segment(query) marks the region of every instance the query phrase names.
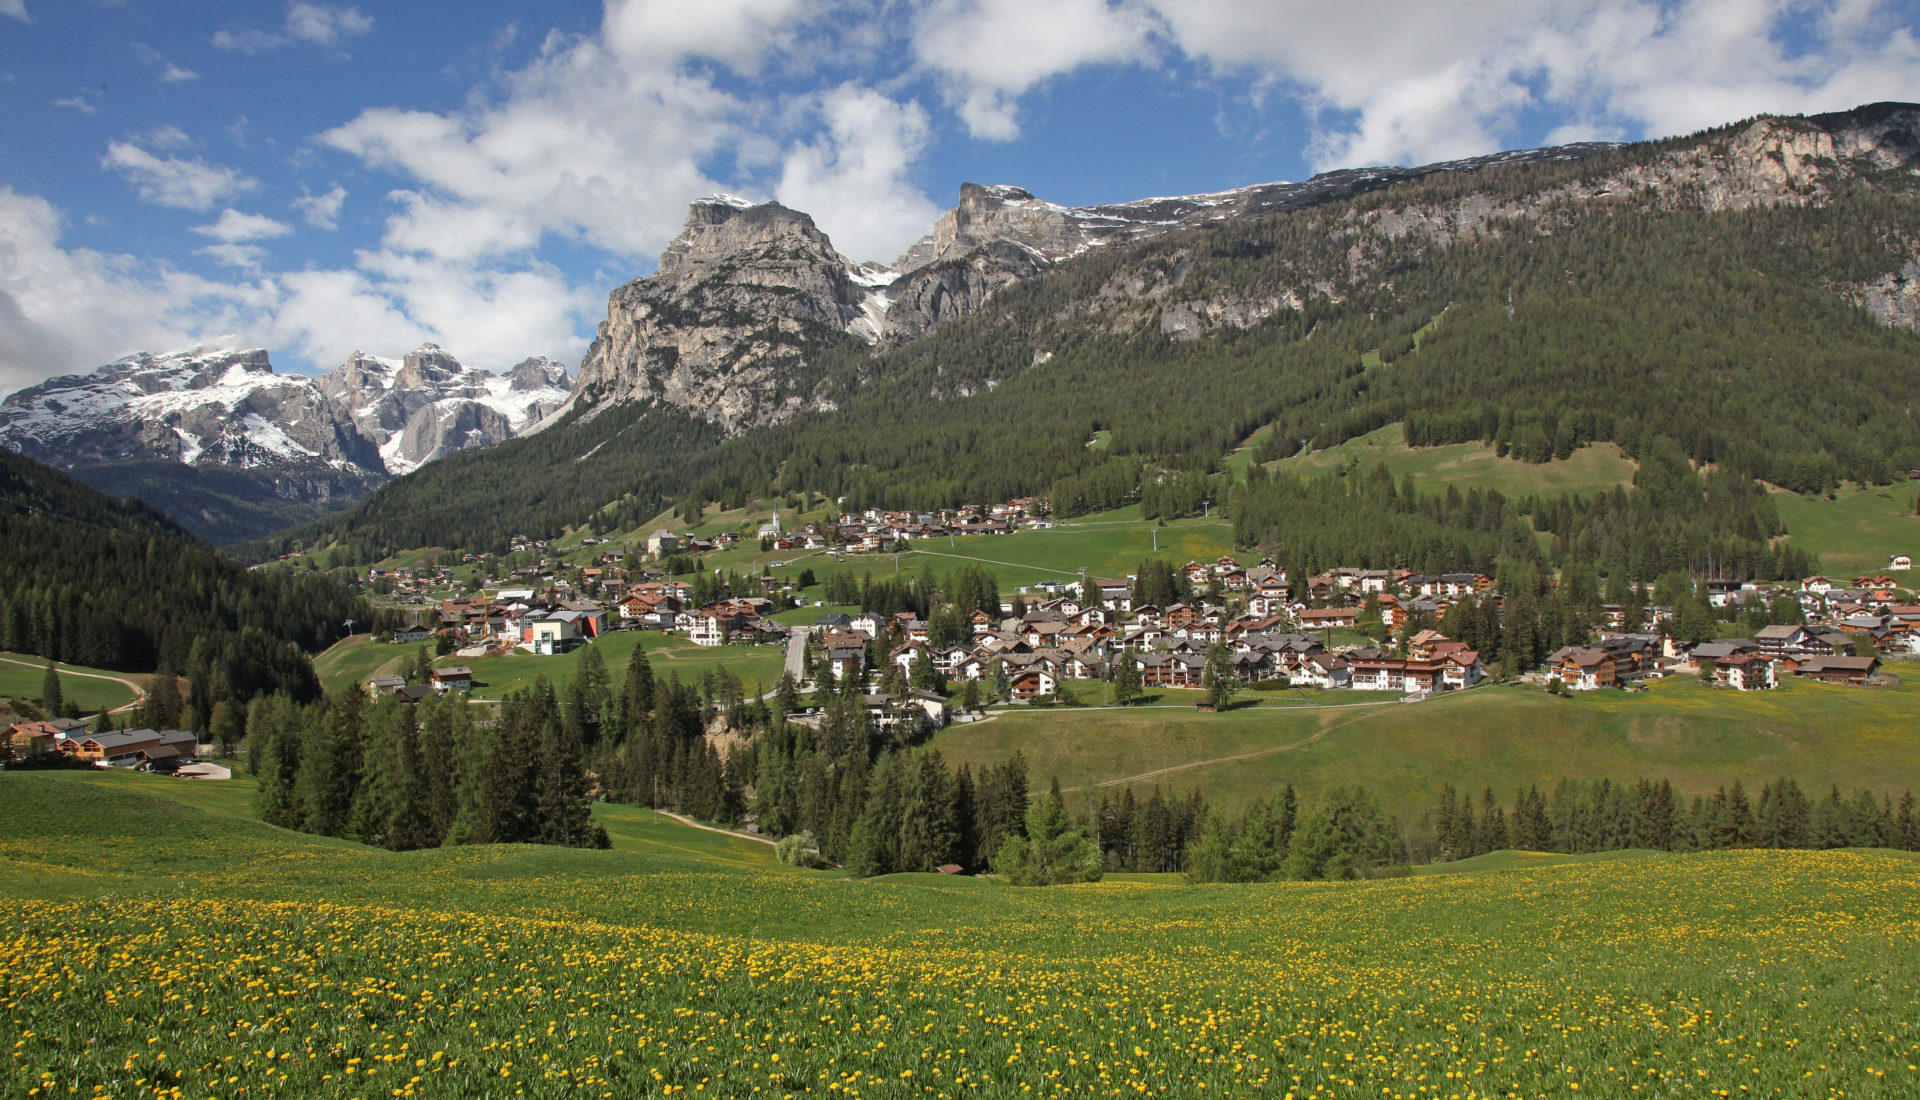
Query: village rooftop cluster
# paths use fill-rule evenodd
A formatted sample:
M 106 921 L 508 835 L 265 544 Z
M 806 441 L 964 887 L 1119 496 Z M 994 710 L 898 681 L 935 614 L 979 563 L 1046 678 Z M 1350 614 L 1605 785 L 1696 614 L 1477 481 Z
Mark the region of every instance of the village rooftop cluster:
M 775 613 L 802 605 L 791 579 L 773 576 L 774 562 L 748 583 L 758 590 L 696 602 L 696 585 L 667 575 L 660 566 L 749 538 L 735 531 L 707 539 L 661 530 L 647 540 L 646 563 L 629 570 L 630 553 L 607 548 L 570 580 L 551 558 L 514 572 L 542 584 L 441 601 L 435 619 L 394 633 L 396 643 L 434 641 L 464 659 L 508 652 L 560 654 L 620 629 L 670 631 L 704 647 L 788 643 L 797 630 L 805 635 L 805 668 L 816 685 L 853 676 L 880 685 L 892 669 L 916 687 L 972 682 L 991 686 L 990 697 L 1022 704 L 1056 699 L 1065 681 L 1131 679 L 1144 688 L 1203 688 L 1210 654 L 1221 653 L 1235 683 L 1391 692 L 1413 697 L 1472 687 L 1488 674 L 1478 652 L 1434 629 L 1455 601 L 1468 597 L 1495 608 L 1503 602 L 1490 577 L 1474 573 L 1419 575 L 1403 569 L 1335 568 L 1295 583 L 1271 558 L 1249 566 L 1227 556 L 1179 567 L 1192 599 L 1160 607 L 1137 598 L 1137 576 L 1046 582 L 1002 600 L 997 615 L 980 609 L 947 638 L 909 612 L 890 617 L 825 612 L 813 623 L 793 628 L 772 620 Z M 1675 674 L 1702 675 L 1738 691 L 1773 688 L 1787 675 L 1852 684 L 1871 683 L 1879 673 L 1879 656 L 1920 652 L 1920 609 L 1885 576 L 1862 576 L 1846 588 L 1824 577 L 1809 577 L 1795 589 L 1726 581 L 1707 581 L 1710 604 L 1720 607 L 1790 591 L 1804 612 L 1805 625 L 1765 627 L 1754 636 L 1684 644 L 1666 633 L 1671 608 L 1603 606 L 1607 624 L 1596 641 L 1552 652 L 1539 676 L 1558 690 L 1596 690 Z M 1047 525 L 1044 502 L 1028 499 L 985 508 L 925 513 L 871 511 L 789 533 L 777 514 L 756 532 L 763 550 L 863 552 L 937 535 L 1004 532 Z M 425 686 L 383 676 L 367 685 L 378 694 L 470 689 L 470 667 L 436 667 Z M 1330 633 L 1376 623 L 1401 645 L 1330 644 Z M 375 570 L 368 579 L 414 584 L 410 570 Z M 516 549 L 547 550 L 547 544 L 516 539 Z

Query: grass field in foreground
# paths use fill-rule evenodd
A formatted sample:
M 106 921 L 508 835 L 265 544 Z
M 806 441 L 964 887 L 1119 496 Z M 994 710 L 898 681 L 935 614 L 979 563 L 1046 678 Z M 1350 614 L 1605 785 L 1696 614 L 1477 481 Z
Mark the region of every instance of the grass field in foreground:
M 1794 681 L 1776 692 L 1744 693 L 1704 687 L 1689 677 L 1660 682 L 1644 693 L 1592 692 L 1561 699 L 1529 686 L 1488 686 L 1419 703 L 1356 706 L 1379 697 L 1363 692 L 1326 693 L 1327 709 L 1257 707 L 1204 715 L 1174 708 L 1131 710 L 1056 709 L 1006 713 L 987 722 L 949 727 L 932 739 L 950 763 L 992 764 L 1022 750 L 1036 788 L 1055 776 L 1068 789 L 1142 776 L 1136 787 L 1204 791 L 1210 800 L 1229 807 L 1272 794 L 1288 781 L 1311 796 L 1337 785 L 1365 784 L 1395 810 L 1416 814 L 1431 806 L 1442 782 L 1475 792 L 1489 785 L 1508 803 L 1519 785 L 1550 783 L 1559 778 L 1670 779 L 1688 796 L 1740 779 L 1755 794 L 1763 783 L 1787 774 L 1817 794 L 1836 781 L 1844 791 L 1920 789 L 1920 686 L 1911 675 L 1900 687 L 1863 690 Z
M 626 810 L 610 853 L 503 847 L 389 853 L 310 838 L 193 807 L 193 784 L 132 775 L 0 773 L 0 1000 L 17 1036 L 0 1073 L 15 1096 L 727 1096 L 1131 1096 L 1910 1096 L 1920 1085 L 1919 954 L 1913 951 L 1920 859 L 1887 852 L 1627 854 L 1552 862 L 1487 858 L 1488 869 L 1369 883 L 1188 887 L 1140 880 L 1022 892 L 988 881 L 915 875 L 865 882 L 778 867 L 764 846 L 670 826 Z
M 135 701 L 136 693 L 117 680 L 126 680 L 145 685 L 151 677 L 144 674 L 123 673 L 62 663 L 56 666 L 61 673 L 62 697 L 87 712 L 116 707 Z M 37 701 L 41 698 L 44 679 L 45 658 L 27 654 L 0 652 L 0 697 L 25 699 Z M 115 679 L 97 679 L 98 675 Z

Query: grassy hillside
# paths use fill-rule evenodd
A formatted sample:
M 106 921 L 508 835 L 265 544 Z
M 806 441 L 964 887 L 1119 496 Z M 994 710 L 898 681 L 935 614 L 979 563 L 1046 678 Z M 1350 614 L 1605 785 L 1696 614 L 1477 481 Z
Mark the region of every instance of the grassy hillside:
M 119 707 L 135 701 L 137 694 L 126 682 L 144 686 L 151 677 L 58 663 L 63 698 L 86 712 Z M 23 699 L 37 702 L 41 697 L 46 659 L 28 654 L 0 652 L 0 698 Z
M 1612 443 L 1599 443 L 1580 448 L 1567 459 L 1535 464 L 1498 456 L 1493 446 L 1475 443 L 1413 448 L 1405 444 L 1400 425 L 1392 424 L 1330 448 L 1304 453 L 1272 464 L 1274 469 L 1292 473 L 1322 473 L 1353 467 L 1365 471 L 1383 462 L 1398 480 L 1411 476 L 1426 490 L 1453 485 L 1464 491 L 1474 487 L 1496 490 L 1512 498 L 1528 494 L 1590 493 L 1630 484 L 1637 466 Z M 1235 453 L 1242 466 L 1250 459 L 1250 448 Z
M 1908 1009 L 1920 992 L 1920 958 L 1907 948 L 1920 895 L 1920 860 L 1890 852 L 1766 853 L 1486 861 L 1491 868 L 1390 882 L 1192 888 L 1141 880 L 1025 892 L 978 880 L 909 875 L 863 883 L 776 866 L 763 846 L 661 824 L 641 813 L 616 823 L 613 852 L 480 848 L 394 854 L 287 833 L 191 804 L 212 787 L 130 775 L 0 773 L 0 988 L 19 1039 L 1 1073 L 16 1096 L 146 1091 L 198 1095 L 603 1095 L 840 1093 L 851 1096 L 1208 1095 L 1692 1095 L 1727 1090 L 1893 1098 L 1920 1085 L 1920 1039 Z
M 757 683 L 770 688 L 779 678 L 785 655 L 781 646 L 698 647 L 682 637 L 639 631 L 614 631 L 592 644 L 617 684 L 623 678 L 636 648 L 644 647 L 655 674 L 664 679 L 676 673 L 684 681 L 695 681 L 703 671 L 725 666 L 750 688 Z M 541 675 L 558 689 L 571 680 L 586 650 L 582 648 L 563 655 L 539 656 L 517 651 L 501 657 L 467 658 L 452 656 L 436 659 L 439 665 L 463 665 L 473 669 L 478 683 L 473 697 L 493 700 L 530 685 Z M 400 673 L 416 656 L 419 646 L 382 644 L 364 635 L 343 641 L 315 659 L 315 667 L 327 692 L 336 692 L 360 684 L 373 675 Z
M 1328 709 L 1255 708 L 1208 715 L 1182 710 L 1054 710 L 1007 714 L 984 723 L 950 727 L 931 742 L 953 763 L 993 764 L 1018 749 L 1026 754 L 1036 786 L 1055 776 L 1069 789 L 1136 779 L 1136 786 L 1200 791 L 1229 807 L 1292 783 L 1311 797 L 1333 786 L 1361 783 L 1378 791 L 1390 808 L 1416 814 L 1428 808 L 1443 782 L 1474 791 L 1490 785 L 1509 802 L 1516 787 L 1572 778 L 1667 778 L 1690 796 L 1740 778 L 1750 790 L 1784 774 L 1817 792 L 1836 782 L 1846 791 L 1920 788 L 1920 686 L 1911 677 L 1898 688 L 1863 690 L 1796 682 L 1772 694 L 1711 690 L 1686 677 L 1658 683 L 1645 693 L 1596 692 L 1562 699 L 1528 686 L 1490 686 L 1417 704 L 1357 706 L 1367 695 L 1349 692 Z
M 1915 515 L 1915 501 L 1920 485 L 1902 483 L 1889 486 L 1839 489 L 1831 499 L 1776 491 L 1774 504 L 1786 524 L 1793 543 L 1819 555 L 1822 568 L 1837 577 L 1850 577 L 1864 572 L 1882 573 L 1893 554 L 1920 555 L 1920 516 Z M 1920 578 L 1910 574 L 1900 578 L 1910 585 Z

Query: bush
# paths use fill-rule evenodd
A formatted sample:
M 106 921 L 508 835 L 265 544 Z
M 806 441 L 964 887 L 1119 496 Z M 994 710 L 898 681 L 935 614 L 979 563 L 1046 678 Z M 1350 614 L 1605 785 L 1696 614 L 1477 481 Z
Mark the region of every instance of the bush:
M 782 864 L 804 868 L 816 868 L 824 866 L 814 834 L 810 831 L 803 831 L 780 838 L 775 845 L 776 856 Z

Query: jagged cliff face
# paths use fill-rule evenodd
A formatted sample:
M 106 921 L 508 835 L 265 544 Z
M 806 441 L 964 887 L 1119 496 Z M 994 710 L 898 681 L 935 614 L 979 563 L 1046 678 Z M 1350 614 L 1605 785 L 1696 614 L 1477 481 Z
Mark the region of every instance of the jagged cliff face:
M 437 345 L 426 344 L 397 361 L 355 352 L 346 363 L 318 379 L 318 388 L 346 411 L 358 430 L 378 448 L 382 472 L 398 475 L 463 448 L 499 442 L 532 427 L 564 403 L 570 391 L 564 367 L 542 356 L 524 361 L 503 377 L 467 367 Z
M 613 291 L 607 316 L 582 364 L 575 400 L 589 409 L 619 400 L 652 399 L 680 406 L 731 431 L 782 420 L 804 406 L 808 397 L 805 375 L 809 357 L 846 336 L 876 334 L 871 307 L 877 281 L 840 255 L 808 216 L 775 204 L 756 205 L 720 196 L 693 203 L 684 231 L 662 255 L 658 273 Z
M 737 433 L 818 405 L 810 365 L 819 351 L 848 332 L 884 350 L 921 339 L 941 324 L 975 311 L 1004 289 L 1085 253 L 1221 223 L 1341 202 L 1410 180 L 1509 165 L 1586 160 L 1622 147 L 1606 142 L 1504 153 L 1414 168 L 1368 168 L 1327 173 L 1300 183 L 1269 183 L 1215 193 L 1082 207 L 1057 206 L 1019 187 L 962 184 L 957 205 L 890 267 L 852 264 L 838 254 L 806 215 L 781 207 L 716 197 L 694 203 L 684 230 L 662 256 L 658 275 L 619 287 L 583 367 L 573 403 L 588 414 L 616 400 L 651 399 L 679 406 Z M 1913 171 L 1920 152 L 1920 107 L 1879 103 L 1844 113 L 1797 119 L 1763 119 L 1711 138 L 1672 144 L 1654 157 L 1634 157 L 1616 170 L 1582 173 L 1577 181 L 1511 198 L 1471 189 L 1446 202 L 1355 206 L 1336 234 L 1348 243 L 1342 262 L 1300 267 L 1281 281 L 1194 292 L 1186 287 L 1187 262 L 1179 250 L 1119 269 L 1094 295 L 1066 306 L 1065 315 L 1098 315 L 1111 332 L 1136 332 L 1151 323 L 1169 340 L 1199 339 L 1222 328 L 1244 328 L 1315 299 L 1338 301 L 1355 287 L 1391 281 L 1389 243 L 1440 247 L 1503 232 L 1517 220 L 1552 220 L 1599 203 L 1632 202 L 1711 211 L 1820 200 L 1837 175 Z M 1920 267 L 1913 266 L 1846 293 L 1891 324 L 1920 325 Z

